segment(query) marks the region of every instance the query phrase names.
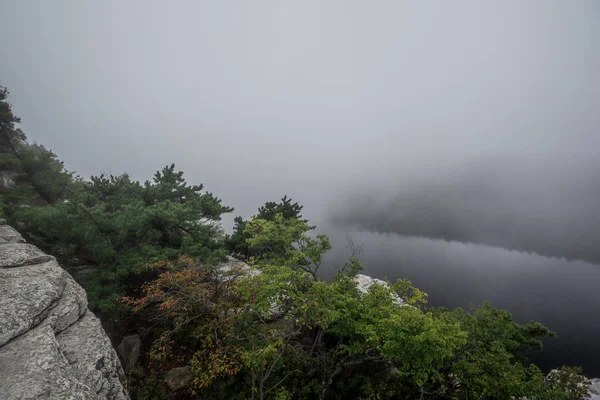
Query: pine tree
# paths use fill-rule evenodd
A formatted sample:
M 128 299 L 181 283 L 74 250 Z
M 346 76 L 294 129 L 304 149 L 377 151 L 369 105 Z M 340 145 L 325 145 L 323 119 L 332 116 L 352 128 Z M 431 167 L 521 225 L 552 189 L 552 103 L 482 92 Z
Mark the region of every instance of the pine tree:
M 15 126 L 21 121 L 12 111 L 12 107 L 7 100 L 9 93 L 6 88 L 0 86 L 0 193 L 4 199 L 4 210 L 9 218 L 17 211 L 16 207 L 21 205 L 52 204 L 65 196 L 68 184 L 72 181 L 72 174 L 67 171 L 62 163 L 53 152 L 41 145 L 29 143 L 24 132 Z
M 282 198 L 280 203 L 271 202 L 267 202 L 262 206 L 258 210 L 257 218 L 267 220 L 272 222 L 277 214 L 282 214 L 284 219 L 296 219 L 306 223 L 309 221 L 302 218 L 301 212 L 304 207 L 297 202 L 292 203 L 292 199 L 285 196 Z
M 298 220 L 307 224 L 309 220 L 303 219 L 301 212 L 304 207 L 297 202 L 292 203 L 292 199 L 285 195 L 279 203 L 270 201 L 266 203 L 258 209 L 258 213 L 255 218 L 268 221 L 274 221 L 276 215 L 281 214 L 284 220 Z M 244 233 L 248 222 L 239 216 L 234 219 L 233 234 L 227 238 L 227 248 L 231 254 L 242 259 L 247 259 L 252 256 L 257 256 L 256 252 L 250 249 L 247 242 L 249 235 Z M 310 229 L 316 228 L 311 225 Z

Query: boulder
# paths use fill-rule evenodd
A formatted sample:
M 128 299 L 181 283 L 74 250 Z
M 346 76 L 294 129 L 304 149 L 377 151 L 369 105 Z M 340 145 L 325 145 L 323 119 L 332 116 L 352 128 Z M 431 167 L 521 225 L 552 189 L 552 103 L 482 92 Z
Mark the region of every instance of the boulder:
M 15 338 L 0 348 L 0 391 L 3 399 L 54 399 L 67 398 L 95 400 L 101 398 L 90 387 L 79 381 L 73 372 L 70 364 L 61 351 L 52 328 L 49 324 L 42 324 Z
M 5 243 L 0 246 L 0 268 L 8 268 L 39 264 L 52 260 L 55 258 L 45 254 L 32 245 L 24 243 Z
M 138 359 L 140 353 L 141 343 L 141 338 L 137 335 L 129 335 L 124 338 L 121 342 L 118 347 L 118 352 L 120 356 L 123 366 L 125 373 L 129 373 L 133 368 Z
M 242 274 L 246 275 L 255 276 L 260 274 L 259 270 L 250 266 L 242 261 L 228 255 L 227 261 L 217 267 L 217 271 L 224 276 L 226 276 L 235 270 L 236 272 L 238 271 Z
M 600 378 L 590 379 L 590 387 L 589 385 L 590 396 L 589 400 L 600 400 Z
M 357 274 L 355 278 L 357 285 L 357 289 L 362 293 L 367 293 L 370 287 L 375 284 L 387 287 L 389 285 L 385 281 L 365 275 L 361 274 Z M 409 305 L 399 296 L 394 294 L 394 301 L 397 305 L 402 306 Z
M 191 366 L 185 366 L 183 367 L 174 368 L 168 371 L 165 377 L 165 382 L 170 389 L 174 391 L 185 388 L 192 376 Z
M 117 355 L 99 321 L 87 308 L 86 293 L 58 263 L 54 258 L 42 252 L 34 246 L 25 243 L 17 231 L 5 225 L 0 225 L 0 322 L 0 396 L 3 400 L 20 399 L 80 399 L 125 400 L 130 398 L 123 386 L 125 376 Z
M 124 373 L 117 355 L 103 329 L 98 318 L 88 311 L 82 318 L 57 335 L 56 339 L 60 346 L 61 351 L 71 366 L 74 374 L 80 382 L 91 388 L 102 399 L 124 399 L 128 398 L 123 388 L 121 381 L 124 377 Z
M 13 228 L 9 226 L 4 224 L 5 220 L 1 219 L 0 222 L 0 243 L 21 243 L 25 242 L 21 235 Z

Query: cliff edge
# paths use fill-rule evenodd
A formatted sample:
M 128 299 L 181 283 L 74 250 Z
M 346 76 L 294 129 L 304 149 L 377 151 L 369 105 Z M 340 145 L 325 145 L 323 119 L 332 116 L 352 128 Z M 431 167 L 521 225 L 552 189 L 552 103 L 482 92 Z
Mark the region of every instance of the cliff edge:
M 125 400 L 129 397 L 122 383 L 126 381 L 119 359 L 99 321 L 87 307 L 86 293 L 57 262 L 54 257 L 45 254 L 33 245 L 27 244 L 19 233 L 0 220 L 0 394 L 2 399 L 64 399 Z

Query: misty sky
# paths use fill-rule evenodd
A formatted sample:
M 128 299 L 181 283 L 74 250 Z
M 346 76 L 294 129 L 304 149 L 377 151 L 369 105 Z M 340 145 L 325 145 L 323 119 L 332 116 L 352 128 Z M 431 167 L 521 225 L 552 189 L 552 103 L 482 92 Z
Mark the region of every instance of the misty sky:
M 328 232 L 338 244 L 349 229 L 364 246 L 366 271 L 376 276 L 408 277 L 430 294 L 434 304 L 461 305 L 490 300 L 513 311 L 520 320 L 540 319 L 565 337 L 562 348 L 549 346 L 549 366 L 571 360 L 598 375 L 600 320 L 600 298 L 594 291 L 600 281 L 600 266 L 548 256 L 600 263 L 600 131 L 600 2 L 596 1 L 365 1 L 212 1 L 0 1 L 0 84 L 10 88 L 11 100 L 28 136 L 54 150 L 70 169 L 85 177 L 103 172 L 130 173 L 134 179 L 145 180 L 164 165 L 175 162 L 192 184 L 200 183 L 236 209 L 235 215 L 250 216 L 263 203 L 287 194 L 306 206 L 304 214 Z M 339 246 L 330 257 L 341 257 Z
M 518 157 L 594 158 L 599 148 L 600 72 L 600 4 L 594 1 L 412 2 L 384 1 L 223 2 L 103 1 L 0 1 L 3 21 L 0 27 L 0 83 L 12 90 L 11 100 L 29 137 L 50 147 L 72 168 L 85 177 L 104 171 L 129 173 L 136 179 L 147 179 L 164 164 L 176 162 L 192 182 L 201 182 L 244 215 L 252 214 L 261 202 L 287 193 L 306 204 L 306 213 L 319 216 L 325 204 L 339 201 L 346 188 L 374 181 L 399 185 L 406 179 L 421 174 L 436 175 L 447 166 L 494 155 Z

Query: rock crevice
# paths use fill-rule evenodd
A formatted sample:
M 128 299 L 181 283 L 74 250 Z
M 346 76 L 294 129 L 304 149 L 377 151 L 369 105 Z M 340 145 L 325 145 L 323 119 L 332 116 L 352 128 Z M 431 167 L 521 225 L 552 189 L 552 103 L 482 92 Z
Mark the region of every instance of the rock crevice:
M 128 400 L 129 396 L 124 388 L 125 376 L 118 357 L 99 321 L 87 308 L 86 293 L 58 263 L 54 258 L 42 252 L 34 246 L 25 243 L 20 234 L 8 225 L 2 224 L 0 228 L 0 322 L 0 391 L 3 399 L 53 399 Z

